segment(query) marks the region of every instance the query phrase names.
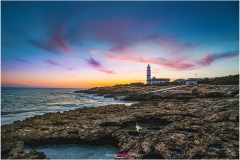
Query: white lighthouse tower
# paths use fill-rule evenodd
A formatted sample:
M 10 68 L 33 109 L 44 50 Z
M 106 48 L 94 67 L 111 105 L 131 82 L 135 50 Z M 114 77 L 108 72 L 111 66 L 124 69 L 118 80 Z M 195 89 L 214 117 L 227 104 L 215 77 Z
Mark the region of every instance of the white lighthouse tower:
M 147 70 L 147 84 L 151 84 L 151 68 L 149 64 L 148 63 Z

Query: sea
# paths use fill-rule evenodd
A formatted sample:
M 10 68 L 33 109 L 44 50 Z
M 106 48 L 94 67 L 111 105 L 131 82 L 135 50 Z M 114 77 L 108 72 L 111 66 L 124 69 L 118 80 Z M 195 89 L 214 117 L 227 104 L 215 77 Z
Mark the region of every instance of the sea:
M 83 90 L 78 88 L 15 88 L 1 87 L 1 125 L 10 124 L 16 121 L 21 121 L 27 118 L 32 117 L 36 115 L 42 115 L 46 113 L 52 113 L 60 111 L 61 112 L 86 107 L 95 107 L 112 104 L 121 104 L 130 105 L 137 102 L 133 102 L 118 100 L 113 99 L 115 98 L 105 98 L 102 96 L 97 96 L 93 94 L 77 93 L 73 92 L 79 90 Z M 37 151 L 44 152 L 47 158 L 54 159 L 114 159 L 114 155 L 118 155 L 117 154 L 118 149 L 114 147 L 110 146 L 99 146 L 77 145 L 70 144 L 68 145 L 50 145 L 42 146 L 35 148 Z M 29 152 L 31 148 L 25 146 L 25 152 Z
M 133 102 L 118 100 L 113 99 L 115 98 L 105 98 L 102 96 L 97 96 L 93 94 L 78 93 L 74 93 L 74 91 L 83 90 L 78 88 L 10 88 L 6 88 L 2 87 L 1 90 L 1 125 L 8 124 L 12 123 L 19 120 L 21 121 L 27 118 L 37 115 L 42 115 L 46 113 L 51 113 L 60 111 L 61 112 L 69 110 L 73 110 L 78 108 L 89 107 L 95 107 L 112 104 L 121 104 L 130 105 L 137 102 Z

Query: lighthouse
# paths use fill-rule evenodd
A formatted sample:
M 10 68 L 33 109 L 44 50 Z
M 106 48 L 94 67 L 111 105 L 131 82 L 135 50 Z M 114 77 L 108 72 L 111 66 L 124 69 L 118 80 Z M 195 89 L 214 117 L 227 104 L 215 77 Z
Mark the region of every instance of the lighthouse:
M 151 84 L 151 68 L 149 64 L 148 63 L 147 70 L 147 84 Z

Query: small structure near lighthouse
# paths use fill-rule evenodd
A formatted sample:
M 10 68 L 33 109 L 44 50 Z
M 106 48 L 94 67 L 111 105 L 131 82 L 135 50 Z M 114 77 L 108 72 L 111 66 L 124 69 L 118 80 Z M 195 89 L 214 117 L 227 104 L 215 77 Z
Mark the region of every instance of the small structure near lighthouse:
M 149 64 L 147 66 L 147 83 L 148 85 L 153 84 L 160 84 L 170 82 L 170 78 L 157 78 L 155 77 L 151 78 L 151 68 Z
M 187 85 L 197 85 L 198 83 L 197 84 L 197 79 L 195 78 L 190 78 L 186 80 L 185 83 Z
M 152 84 L 158 84 L 170 82 L 170 79 L 168 78 L 159 78 L 153 77 L 151 80 Z

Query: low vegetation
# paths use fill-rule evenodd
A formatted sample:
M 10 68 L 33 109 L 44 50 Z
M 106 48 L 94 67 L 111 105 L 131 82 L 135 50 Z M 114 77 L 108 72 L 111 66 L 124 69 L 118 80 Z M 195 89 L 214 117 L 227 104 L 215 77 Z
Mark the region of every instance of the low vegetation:
M 239 74 L 235 75 L 231 75 L 222 77 L 216 77 L 212 79 L 206 78 L 202 79 L 202 81 L 198 81 L 199 84 L 203 84 L 218 85 L 230 85 L 239 84 Z

